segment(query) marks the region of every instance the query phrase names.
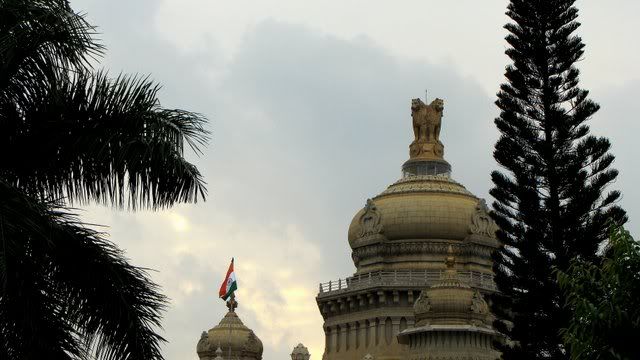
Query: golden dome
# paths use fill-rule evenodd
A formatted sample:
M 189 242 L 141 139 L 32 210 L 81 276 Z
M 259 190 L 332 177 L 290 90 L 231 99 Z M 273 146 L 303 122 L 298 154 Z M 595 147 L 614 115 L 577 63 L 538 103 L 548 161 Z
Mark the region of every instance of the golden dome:
M 439 139 L 440 126 L 444 107 L 444 101 L 438 98 L 428 105 L 415 98 L 412 102 L 412 113 L 415 139 L 409 147 L 410 158 L 402 166 L 403 176 L 380 194 L 367 201 L 364 207 L 356 213 L 349 227 L 348 240 L 353 251 L 352 255 L 358 274 L 375 271 L 416 270 L 442 269 L 442 258 L 446 253 L 447 246 L 453 245 L 462 256 L 462 264 L 470 270 L 479 269 L 486 273 L 490 272 L 491 264 L 490 253 L 498 246 L 495 236 L 496 227 L 490 217 L 485 203 L 451 178 L 451 165 L 443 158 L 444 146 Z
M 416 175 L 405 177 L 391 185 L 384 192 L 370 200 L 370 206 L 366 206 L 357 213 L 350 224 L 348 235 L 349 243 L 352 248 L 356 248 L 367 243 L 367 237 L 377 231 L 388 240 L 411 239 L 437 239 L 462 240 L 469 235 L 469 227 L 479 199 L 467 190 L 462 185 L 443 175 Z M 378 229 L 373 229 L 369 223 L 373 220 L 378 220 Z
M 219 347 L 223 352 L 223 358 L 227 358 L 231 349 L 231 359 L 248 360 L 258 360 L 262 359 L 263 345 L 260 339 L 255 335 L 253 331 L 245 326 L 237 315 L 235 311 L 231 310 L 225 316 L 218 325 L 208 331 L 203 333 L 197 345 L 197 353 L 201 360 L 213 360 L 216 355 L 216 351 Z

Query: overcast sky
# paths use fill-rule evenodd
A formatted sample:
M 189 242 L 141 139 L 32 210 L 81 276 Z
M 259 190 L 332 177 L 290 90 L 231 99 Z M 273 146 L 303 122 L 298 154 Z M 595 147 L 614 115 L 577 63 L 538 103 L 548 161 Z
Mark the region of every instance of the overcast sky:
M 122 72 L 149 75 L 164 86 L 160 94 L 163 107 L 190 109 L 208 116 L 213 137 L 200 159 L 188 154 L 205 175 L 210 193 L 206 203 L 183 205 L 161 212 L 119 212 L 92 206 L 85 214 L 88 220 L 109 226 L 110 239 L 124 249 L 134 264 L 158 270 L 151 274 L 172 300 L 164 321 L 166 359 L 197 359 L 195 348 L 201 332 L 215 326 L 227 310 L 215 294 L 231 257 L 235 255 L 240 318 L 264 341 L 264 359 L 285 359 L 299 341 L 310 347 L 313 359 L 321 359 L 324 344 L 321 317 L 315 303 L 317 283 L 348 276 L 354 271 L 346 234 L 351 218 L 366 202 L 400 177 L 400 166 L 408 157 L 408 146 L 412 139 L 409 99 L 428 95 L 446 100 L 442 134 L 446 159 L 453 165 L 453 177 L 479 197 L 488 197 L 489 172 L 496 167 L 490 154 L 497 134 L 492 122 L 497 113 L 493 103 L 506 66 L 504 31 L 506 0 L 408 1 L 343 1 L 71 0 L 75 10 L 86 12 L 90 21 L 98 27 L 108 51 L 101 64 L 115 74 Z M 578 1 L 582 26 L 579 31 L 588 48 L 581 64 L 582 84 L 602 107 L 591 122 L 593 133 L 610 137 L 620 175 L 615 187 L 623 192 L 622 206 L 630 213 L 632 234 L 639 234 L 640 199 L 637 140 L 640 86 L 640 50 L 636 36 L 640 1 Z

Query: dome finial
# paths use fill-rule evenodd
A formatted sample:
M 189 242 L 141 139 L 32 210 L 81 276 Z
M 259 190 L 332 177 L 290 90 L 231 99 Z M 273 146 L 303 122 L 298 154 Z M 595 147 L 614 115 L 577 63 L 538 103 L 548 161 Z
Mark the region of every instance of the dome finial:
M 235 295 L 236 294 L 232 293 L 229 299 L 226 303 L 227 306 L 229 310 L 229 312 L 235 312 L 235 309 L 238 307 L 238 303 L 235 299 Z
M 450 245 L 449 244 L 447 251 L 447 256 L 445 259 L 445 264 L 448 270 L 454 269 L 455 263 L 455 258 L 452 246 Z
M 402 168 L 404 177 L 419 175 L 438 175 L 449 176 L 451 171 L 451 165 L 443 159 L 444 151 L 444 146 L 440 140 L 440 134 L 444 105 L 444 100 L 437 98 L 428 105 L 419 98 L 411 99 L 411 111 L 414 139 L 409 147 L 410 151 L 410 158 L 404 163 Z
M 441 276 L 440 282 L 434 285 L 434 287 L 459 287 L 463 286 L 459 279 L 457 271 L 455 268 L 456 259 L 454 253 L 453 247 L 450 244 L 447 249 L 447 254 L 445 258 L 445 264 L 446 268 Z

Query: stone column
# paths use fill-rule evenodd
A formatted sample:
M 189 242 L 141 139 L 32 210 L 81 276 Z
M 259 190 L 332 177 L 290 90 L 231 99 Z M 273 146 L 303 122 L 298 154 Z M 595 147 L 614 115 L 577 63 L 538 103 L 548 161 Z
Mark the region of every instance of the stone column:
M 324 330 L 325 330 L 325 353 L 330 353 L 332 349 L 333 341 L 333 334 L 331 330 L 332 330 L 330 326 L 326 326 Z
M 399 317 L 391 317 L 392 327 L 392 339 L 391 343 L 397 343 L 397 335 L 399 334 L 400 330 L 400 322 L 401 318 Z
M 368 338 L 367 336 L 368 341 L 367 346 L 368 348 L 374 346 L 375 346 L 375 319 L 369 319 L 368 326 Z
M 341 344 L 341 351 L 347 351 L 348 349 L 348 338 L 347 340 L 348 332 L 348 324 L 344 323 L 346 324 L 341 324 L 340 328 L 341 328 L 340 342 Z

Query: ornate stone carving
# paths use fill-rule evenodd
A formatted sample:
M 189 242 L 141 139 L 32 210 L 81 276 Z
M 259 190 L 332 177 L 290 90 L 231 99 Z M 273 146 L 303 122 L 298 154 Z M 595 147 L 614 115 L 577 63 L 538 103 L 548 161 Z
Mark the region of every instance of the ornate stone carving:
M 419 99 L 412 99 L 411 107 L 414 135 L 415 139 L 410 146 L 410 158 L 420 157 L 441 159 L 443 155 L 444 147 L 439 138 L 444 106 L 443 100 L 437 98 L 433 101 L 428 106 Z
M 222 349 L 218 346 L 218 347 L 215 352 L 216 356 L 214 359 L 215 360 L 223 360 L 222 353 L 223 355 L 223 353 Z
M 362 359 L 363 360 L 374 360 L 374 357 L 370 354 L 369 353 L 365 355 Z
M 488 304 L 487 304 L 482 295 L 478 290 L 476 290 L 473 295 L 472 302 L 470 309 L 473 313 L 480 314 L 488 314 L 489 312 Z
M 484 199 L 480 199 L 476 207 L 475 213 L 472 216 L 469 232 L 473 234 L 481 235 L 491 237 L 495 237 L 495 232 L 499 229 L 490 216 L 488 208 Z
M 359 236 L 361 237 L 378 234 L 382 233 L 383 227 L 380 221 L 380 216 L 372 199 L 368 199 L 365 206 L 364 211 L 359 221 L 360 225 L 360 232 Z
M 203 331 L 197 345 L 198 348 L 204 348 L 208 346 L 209 344 L 208 333 L 205 331 Z
M 416 301 L 414 305 L 414 312 L 417 314 L 422 314 L 431 311 L 431 305 L 430 300 L 425 291 L 422 291 L 420 295 Z
M 257 345 L 258 347 L 258 341 L 259 341 L 253 332 L 250 332 L 248 336 L 247 340 L 243 348 L 244 351 L 251 351 L 251 349 L 254 349 Z

